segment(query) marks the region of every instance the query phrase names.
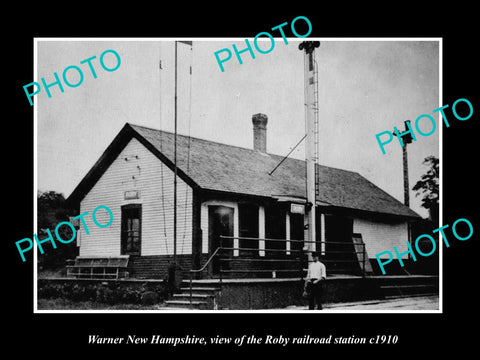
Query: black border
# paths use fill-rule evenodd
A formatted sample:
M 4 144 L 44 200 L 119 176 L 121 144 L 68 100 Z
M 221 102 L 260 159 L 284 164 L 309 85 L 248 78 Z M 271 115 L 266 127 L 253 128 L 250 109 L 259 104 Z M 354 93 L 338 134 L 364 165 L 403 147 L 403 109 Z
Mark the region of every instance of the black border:
M 4 271 L 4 310 L 12 314 L 12 320 L 4 323 L 7 333 L 5 341 L 8 349 L 21 351 L 27 347 L 35 352 L 66 357 L 74 354 L 109 355 L 139 355 L 146 350 L 153 350 L 152 354 L 159 357 L 190 350 L 201 356 L 208 352 L 238 352 L 267 350 L 268 354 L 279 353 L 298 356 L 302 352 L 342 355 L 345 350 L 368 356 L 380 355 L 384 357 L 402 351 L 401 356 L 435 355 L 445 349 L 460 349 L 464 353 L 475 344 L 475 333 L 469 323 L 476 311 L 476 259 L 478 252 L 478 215 L 473 210 L 477 184 L 475 140 L 477 135 L 479 107 L 477 82 L 479 78 L 476 53 L 474 7 L 458 3 L 423 9 L 417 4 L 393 3 L 380 8 L 364 4 L 353 5 L 341 3 L 338 9 L 327 8 L 322 2 L 313 6 L 307 3 L 295 10 L 279 3 L 262 11 L 243 3 L 224 3 L 208 10 L 205 3 L 200 11 L 185 3 L 183 9 L 175 9 L 169 4 L 139 4 L 134 8 L 124 9 L 125 5 L 113 3 L 103 12 L 96 6 L 73 9 L 43 7 L 39 10 L 33 5 L 16 13 L 14 22 L 3 30 L 7 34 L 4 71 L 7 75 L 4 109 L 8 115 L 4 117 L 4 189 L 6 215 L 3 259 L 8 259 Z M 300 15 L 308 17 L 313 25 L 312 36 L 357 37 L 443 37 L 443 104 L 451 104 L 459 98 L 468 98 L 474 106 L 474 117 L 464 122 L 452 120 L 450 128 L 443 130 L 443 224 L 451 224 L 458 218 L 467 218 L 474 224 L 474 237 L 464 242 L 453 240 L 449 249 L 444 248 L 443 269 L 444 310 L 443 314 L 214 314 L 33 314 L 33 284 L 32 257 L 22 264 L 13 242 L 33 234 L 33 108 L 28 105 L 22 86 L 33 80 L 33 37 L 112 37 L 229 36 L 249 37 Z M 225 336 L 257 335 L 312 336 L 375 336 L 379 334 L 399 335 L 397 345 L 373 346 L 316 347 L 312 346 L 271 347 L 257 346 L 242 347 L 230 346 L 183 347 L 95 346 L 87 345 L 88 333 L 108 336 L 161 334 L 165 336 L 186 335 L 207 336 L 219 334 Z

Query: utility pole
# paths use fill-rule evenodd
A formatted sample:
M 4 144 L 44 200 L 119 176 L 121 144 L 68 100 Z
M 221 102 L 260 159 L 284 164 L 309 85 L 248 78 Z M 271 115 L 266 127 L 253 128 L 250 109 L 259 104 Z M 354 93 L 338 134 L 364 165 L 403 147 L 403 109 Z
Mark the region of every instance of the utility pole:
M 405 120 L 405 132 L 399 134 L 402 138 L 403 145 L 402 149 L 403 155 L 403 172 L 404 194 L 404 204 L 409 207 L 409 190 L 408 167 L 408 163 L 407 144 L 412 143 L 411 129 L 410 124 L 410 120 Z M 393 135 L 397 136 L 394 130 Z
M 411 131 L 410 120 L 405 120 L 405 131 L 398 134 L 398 136 L 402 138 L 402 142 L 403 144 L 402 148 L 403 158 L 403 172 L 404 194 L 404 204 L 409 208 L 409 190 L 408 167 L 408 161 L 407 144 L 411 144 L 413 140 L 412 138 Z M 408 242 L 411 243 L 411 226 L 409 222 L 407 222 L 407 230 Z M 394 130 L 393 135 L 397 136 L 397 133 Z M 409 259 L 411 256 L 409 252 Z
M 299 50 L 304 50 L 304 76 L 305 98 L 305 113 L 306 135 L 306 151 L 307 182 L 306 186 L 307 204 L 305 208 L 305 226 L 307 234 L 306 239 L 308 243 L 307 249 L 311 252 L 315 251 L 316 230 L 315 207 L 316 202 L 315 181 L 315 170 L 317 159 L 316 143 L 317 144 L 315 125 L 315 107 L 316 103 L 315 94 L 315 75 L 314 52 L 320 45 L 320 41 L 305 41 L 299 44 Z

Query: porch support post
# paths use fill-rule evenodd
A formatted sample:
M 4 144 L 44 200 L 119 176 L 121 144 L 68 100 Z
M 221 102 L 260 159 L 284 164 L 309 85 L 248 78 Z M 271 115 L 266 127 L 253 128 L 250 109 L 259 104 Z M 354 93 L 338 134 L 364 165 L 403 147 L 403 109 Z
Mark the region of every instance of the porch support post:
M 234 204 L 234 223 L 233 230 L 234 234 L 233 235 L 234 237 L 233 242 L 233 246 L 236 250 L 233 251 L 233 256 L 238 257 L 239 255 L 239 249 L 238 251 L 239 245 L 239 238 L 238 240 L 239 234 L 239 209 L 238 204 Z
M 320 214 L 321 230 L 321 254 L 324 255 L 325 255 L 325 230 L 326 232 L 325 225 L 325 214 L 323 213 Z
M 286 255 L 290 255 L 291 246 L 290 239 L 291 241 L 290 234 L 290 214 L 287 210 L 285 218 L 286 220 L 285 224 L 286 244 Z
M 259 214 L 258 218 L 259 224 L 258 223 L 259 233 L 259 239 L 265 239 L 265 207 L 263 206 L 259 206 Z M 265 241 L 263 240 L 259 240 L 259 256 L 265 256 Z

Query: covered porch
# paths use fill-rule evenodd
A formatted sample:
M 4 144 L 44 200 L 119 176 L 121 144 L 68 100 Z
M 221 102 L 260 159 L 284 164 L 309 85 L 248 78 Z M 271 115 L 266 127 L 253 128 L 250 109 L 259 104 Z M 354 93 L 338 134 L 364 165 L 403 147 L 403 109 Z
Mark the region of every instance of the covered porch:
M 317 205 L 316 218 L 316 241 L 306 241 L 307 224 L 304 214 L 304 200 L 284 197 L 266 200 L 262 199 L 218 199 L 204 201 L 201 205 L 201 249 L 204 261 L 193 267 L 193 278 L 304 278 L 308 266 L 309 256 L 313 250 L 320 255 L 327 268 L 327 274 L 346 274 L 362 276 L 372 272 L 366 248 L 361 235 L 354 232 L 352 217 L 329 211 Z M 199 250 L 200 246 L 194 247 Z

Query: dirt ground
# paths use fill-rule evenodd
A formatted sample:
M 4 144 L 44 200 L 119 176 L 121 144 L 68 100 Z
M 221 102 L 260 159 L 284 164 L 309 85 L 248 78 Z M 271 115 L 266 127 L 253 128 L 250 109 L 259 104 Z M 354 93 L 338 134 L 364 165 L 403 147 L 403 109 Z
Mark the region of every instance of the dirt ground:
M 411 310 L 440 310 L 439 298 L 436 294 L 431 296 L 421 296 L 400 298 L 383 300 L 377 300 L 357 302 L 332 304 L 325 304 L 323 307 L 325 311 L 342 311 L 346 310 L 350 311 L 363 310 L 370 310 L 374 311 L 391 310 L 393 311 L 398 310 L 406 311 Z M 293 306 L 285 308 L 287 310 L 307 310 L 307 306 Z

